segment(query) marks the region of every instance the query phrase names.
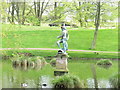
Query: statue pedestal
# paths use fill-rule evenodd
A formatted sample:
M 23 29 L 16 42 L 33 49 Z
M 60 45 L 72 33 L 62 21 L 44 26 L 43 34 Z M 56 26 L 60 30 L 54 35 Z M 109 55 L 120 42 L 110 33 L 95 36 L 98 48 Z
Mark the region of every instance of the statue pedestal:
M 60 76 L 65 74 L 68 73 L 67 62 L 67 58 L 68 58 L 67 54 L 59 53 L 56 55 L 56 70 L 54 72 L 55 77 L 56 76 Z

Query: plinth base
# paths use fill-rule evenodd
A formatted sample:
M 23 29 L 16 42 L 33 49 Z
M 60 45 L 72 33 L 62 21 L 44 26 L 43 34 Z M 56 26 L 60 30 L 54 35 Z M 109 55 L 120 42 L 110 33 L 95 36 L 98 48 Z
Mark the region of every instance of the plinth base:
M 54 76 L 61 76 L 65 74 L 68 74 L 68 71 L 54 71 Z

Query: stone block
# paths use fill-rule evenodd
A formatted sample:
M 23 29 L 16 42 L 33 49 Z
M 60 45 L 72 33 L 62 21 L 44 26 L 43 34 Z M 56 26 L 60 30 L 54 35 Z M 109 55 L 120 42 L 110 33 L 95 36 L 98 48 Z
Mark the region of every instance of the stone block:
M 56 57 L 56 69 L 60 69 L 67 70 L 67 55 L 63 54 L 58 54 Z
M 68 73 L 67 62 L 68 55 L 67 57 L 67 55 L 62 53 L 58 53 L 56 56 L 56 70 L 54 72 L 55 77 L 56 76 L 60 76 L 65 74 Z

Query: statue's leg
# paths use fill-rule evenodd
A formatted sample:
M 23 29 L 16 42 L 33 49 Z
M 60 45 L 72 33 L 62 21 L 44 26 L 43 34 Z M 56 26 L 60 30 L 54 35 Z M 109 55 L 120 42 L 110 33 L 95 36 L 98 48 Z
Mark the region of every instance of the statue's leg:
M 59 48 L 60 49 L 61 49 L 60 42 L 61 44 L 61 40 L 59 40 L 58 42 L 57 40 L 57 44 Z
M 67 51 L 68 49 L 68 44 L 66 40 L 65 45 Z
M 67 41 L 65 41 L 65 46 L 67 52 L 68 49 L 68 45 Z
M 66 42 L 67 41 L 63 40 L 63 49 L 65 53 L 66 51 Z

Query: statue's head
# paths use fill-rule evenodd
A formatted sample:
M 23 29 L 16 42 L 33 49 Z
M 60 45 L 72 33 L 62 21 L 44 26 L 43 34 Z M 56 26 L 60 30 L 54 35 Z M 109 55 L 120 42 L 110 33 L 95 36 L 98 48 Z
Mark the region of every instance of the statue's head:
M 63 23 L 62 22 L 61 27 L 62 30 L 66 30 L 65 23 Z
M 62 23 L 61 26 L 65 26 L 65 23 Z

